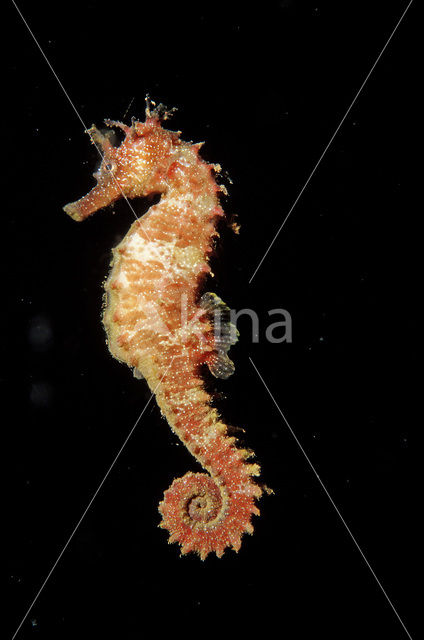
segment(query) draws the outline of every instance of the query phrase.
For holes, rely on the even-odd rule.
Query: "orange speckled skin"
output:
[[[224,214],[217,198],[222,188],[215,182],[214,171],[220,168],[208,164],[198,154],[200,146],[181,141],[178,133],[162,128],[158,112],[147,109],[145,123],[133,122],[132,126],[106,121],[108,125],[121,127],[126,135],[119,147],[113,147],[108,137],[93,127],[89,132],[94,142],[101,146],[104,156],[101,167],[95,175],[97,184],[88,195],[64,208],[71,217],[79,221],[123,196],[127,198],[162,193],[160,202],[149,209],[142,219],[136,220],[121,243],[113,251],[112,269],[106,284],[106,303],[103,319],[112,355],[134,368],[135,374],[144,376],[155,395],[161,411],[174,431],[207,473],[189,473],[172,483],[159,507],[162,518],[160,526],[170,532],[169,542],[179,542],[183,554],[194,551],[203,559],[212,551],[221,556],[228,546],[238,551],[243,533],[252,533],[251,515],[260,513],[254,501],[261,496],[262,490],[252,477],[260,474],[258,465],[245,462],[251,453],[236,447],[236,440],[229,436],[204,386],[201,369],[215,353],[212,321],[199,304],[200,289],[210,269],[208,259],[212,251],[217,221]]]

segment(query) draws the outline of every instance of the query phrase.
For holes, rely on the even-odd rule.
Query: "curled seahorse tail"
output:
[[[244,533],[253,533],[251,517],[260,513],[254,501],[262,495],[262,489],[252,480],[251,476],[260,474],[258,465],[249,465],[244,462],[246,452],[232,447],[233,464],[215,478],[203,473],[189,473],[175,480],[165,493],[163,501],[159,504],[159,510],[162,516],[160,527],[168,530],[170,534],[169,543],[178,542],[181,546],[181,553],[197,552],[203,561],[212,551],[220,558],[227,547],[231,547],[237,552],[241,545],[241,538]]]

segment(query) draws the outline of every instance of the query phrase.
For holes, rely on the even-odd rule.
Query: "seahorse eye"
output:
[[[112,163],[108,163],[105,165],[105,169],[108,171],[111,171],[112,169],[112,165],[113,167]]]

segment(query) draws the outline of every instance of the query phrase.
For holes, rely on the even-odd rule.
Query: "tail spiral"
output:
[[[163,500],[158,507],[163,519],[159,526],[168,530],[170,534],[169,543],[178,542],[181,546],[181,553],[197,552],[203,561],[210,552],[214,552],[220,558],[228,546],[238,551],[241,545],[241,536],[245,533],[253,534],[253,527],[250,521],[252,514],[260,515],[254,501],[261,496],[262,490],[249,476],[260,474],[258,465],[247,465],[239,459],[239,463],[226,474],[214,478],[204,473],[187,473],[182,477],[174,480],[169,489],[165,492]]]

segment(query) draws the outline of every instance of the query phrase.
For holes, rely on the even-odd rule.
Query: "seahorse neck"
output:
[[[185,144],[181,146],[178,154],[168,168],[166,179],[167,185],[164,191],[162,198],[169,198],[185,200],[200,208],[199,213],[207,213],[208,208],[216,206],[217,202],[217,193],[220,189],[215,180],[213,173],[213,166],[205,162],[198,154],[198,146]]]

